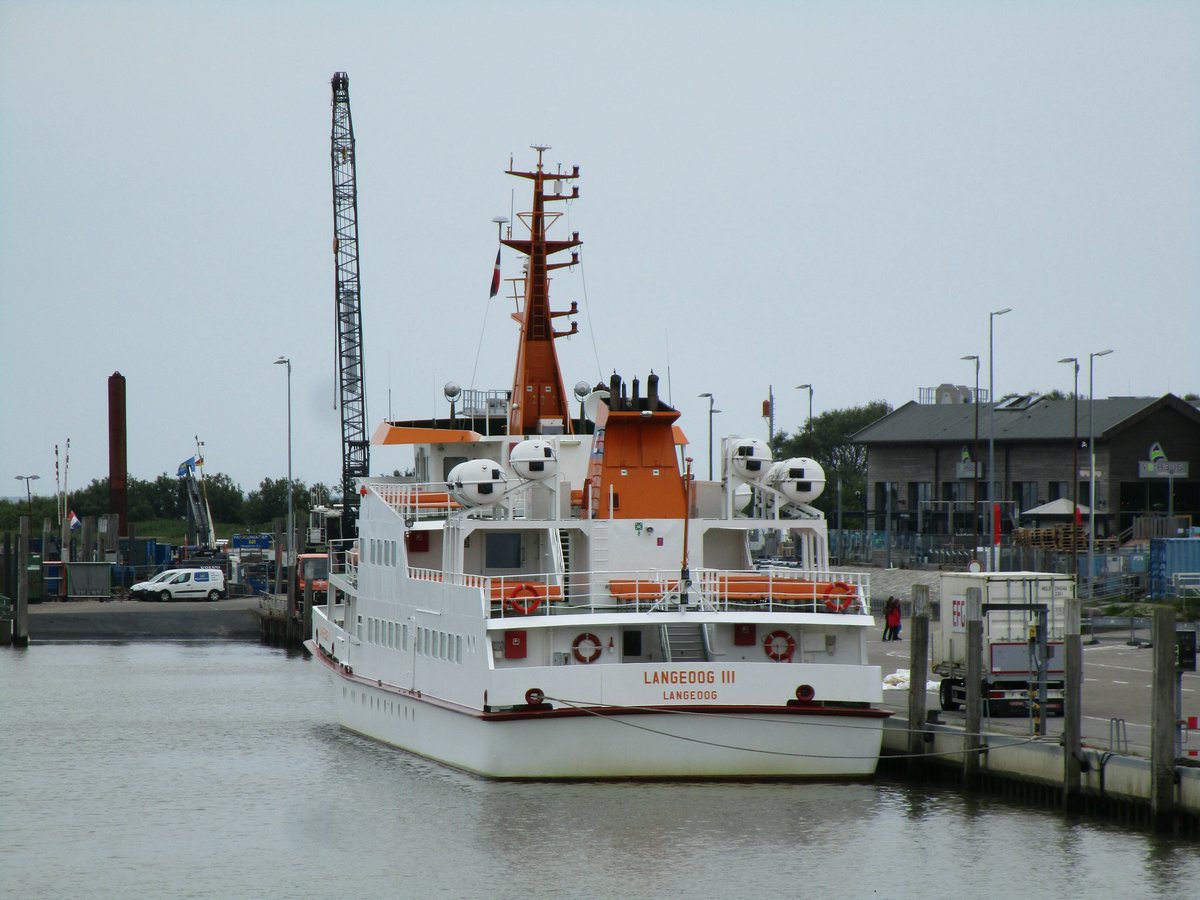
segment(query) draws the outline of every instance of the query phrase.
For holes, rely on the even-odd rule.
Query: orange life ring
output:
[[[534,586],[526,582],[521,582],[508,591],[505,600],[506,606],[513,611],[520,615],[528,615],[536,611],[541,603],[541,597]]]
[[[602,645],[598,637],[590,633],[582,633],[575,638],[572,646],[573,654],[577,661],[584,664],[589,664],[594,662],[600,657]],[[581,649],[586,644],[590,644],[592,648],[586,655]]]
[[[766,635],[763,641],[763,649],[768,658],[777,662],[786,662],[791,660],[794,654],[796,645],[794,637],[786,631],[777,630]]]
[[[825,600],[824,607],[830,612],[843,613],[848,612],[854,603],[854,597],[843,597],[840,601],[833,598]]]

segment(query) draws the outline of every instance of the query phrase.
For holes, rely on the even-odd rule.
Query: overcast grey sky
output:
[[[475,387],[509,388],[517,336],[508,301],[486,299],[495,250],[494,216],[528,208],[523,183],[502,174],[512,153],[519,169],[533,164],[529,143],[549,143],[548,162],[581,166],[580,194],[562,228],[581,231],[583,265],[554,279],[555,306],[581,301],[580,336],[558,342],[566,382],[662,374],[699,459],[707,453],[707,403],[696,394],[715,393],[718,431],[766,437],[760,405],[774,385],[778,431],[802,426],[812,382],[815,412],[884,399],[897,406],[942,381],[973,382],[964,354],[980,354],[987,387],[988,311],[1013,307],[995,323],[995,392],[1072,388],[1062,357],[1087,353],[1113,347],[1096,365],[1096,396],[1200,391],[1200,4],[1179,2],[925,3],[662,2],[658,3],[112,2],[8,1],[0,5],[0,265],[2,272],[0,494],[20,494],[14,474],[40,474],[40,493],[54,490],[54,445],[71,438],[71,486],[108,475],[106,377],[118,370],[128,378],[129,474],[142,479],[170,472],[204,439],[208,472],[227,472],[247,490],[286,473],[286,382],[277,355],[292,357],[295,477],[334,484],[340,476],[339,414],[333,407],[335,370],[329,150],[331,74],[347,70],[358,148],[359,218],[368,420],[405,417],[447,413],[440,386],[449,379],[469,387],[483,330]],[[405,464],[398,450],[372,452],[373,473]],[[517,258],[505,251],[504,276],[517,274]]]

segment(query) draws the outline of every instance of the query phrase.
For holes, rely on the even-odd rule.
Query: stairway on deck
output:
[[[664,655],[665,661],[678,662],[704,662],[709,660],[703,638],[701,625],[689,623],[672,623],[663,626]]]

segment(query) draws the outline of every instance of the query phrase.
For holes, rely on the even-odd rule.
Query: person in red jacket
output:
[[[883,641],[900,641],[901,619],[900,602],[893,596],[889,596],[884,608],[885,624]]]

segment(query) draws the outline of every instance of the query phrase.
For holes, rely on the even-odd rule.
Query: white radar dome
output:
[[[557,471],[557,458],[555,448],[548,442],[538,439],[529,439],[519,443],[511,450],[509,460],[511,467],[518,477],[524,480],[540,481],[552,477]]]
[[[462,505],[467,507],[491,505],[501,501],[507,485],[504,470],[496,463],[490,460],[476,459],[460,463],[451,470],[447,477],[447,483],[452,497]]]
[[[770,450],[766,442],[756,439],[739,439],[730,444],[729,461],[732,473],[737,477],[747,481],[758,482],[765,478],[773,462]]]
[[[770,485],[782,493],[792,502],[809,504],[822,495],[826,482],[825,474],[821,465],[811,458],[798,457],[776,463],[771,467],[767,480]]]

